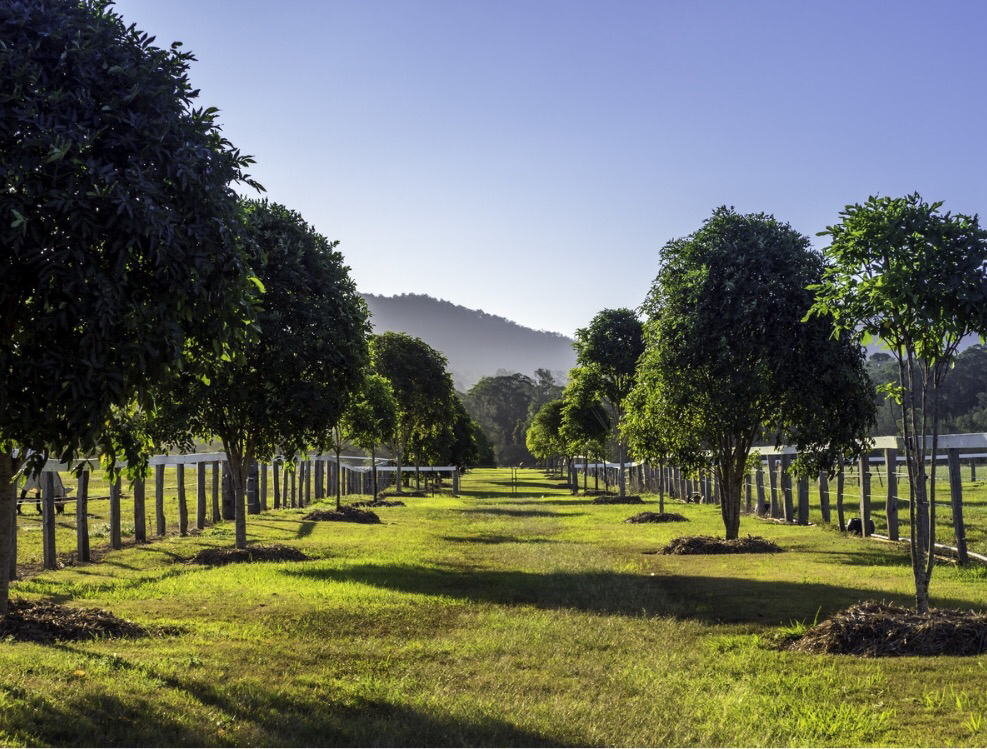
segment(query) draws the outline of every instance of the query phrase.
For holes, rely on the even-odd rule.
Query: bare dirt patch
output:
[[[661,512],[657,513],[653,512],[643,512],[635,515],[624,521],[626,523],[656,523],[679,522],[688,522],[687,518],[677,513]]]
[[[137,624],[115,616],[109,612],[98,608],[78,608],[42,601],[10,599],[8,614],[0,619],[0,637],[10,637],[17,641],[51,644],[58,641],[75,641],[105,638],[136,638],[149,636],[151,632]]]
[[[229,548],[230,547],[204,549],[196,554],[188,563],[212,566],[221,566],[234,563],[304,561],[310,558],[299,550],[293,547],[281,544],[260,546],[250,546],[245,549]]]
[[[979,655],[987,652],[987,614],[947,609],[931,609],[928,614],[920,615],[911,609],[879,602],[865,602],[849,607],[808,630],[805,634],[787,645],[789,649],[801,652],[854,655],[864,657],[925,656],[962,656]]]
[[[615,495],[605,495],[603,496],[598,496],[592,500],[593,504],[609,505],[622,504],[644,504],[644,502],[640,496],[636,495],[629,495],[622,497]]]
[[[319,521],[351,522],[365,524],[381,524],[380,518],[373,511],[357,509],[355,506],[346,505],[342,506],[340,510],[331,510],[321,509],[313,511],[303,517],[304,520]]]
[[[693,536],[673,539],[662,550],[661,554],[672,555],[705,554],[775,553],[784,551],[781,547],[770,541],[760,537],[749,536],[745,538],[729,540],[705,536]]]
[[[356,508],[373,507],[403,507],[407,505],[399,500],[392,500],[379,499],[375,500],[363,501],[353,503],[349,506]]]

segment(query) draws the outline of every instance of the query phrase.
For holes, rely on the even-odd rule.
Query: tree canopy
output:
[[[147,388],[189,363],[218,355],[241,333],[251,313],[247,264],[239,244],[239,203],[230,183],[251,182],[244,170],[250,162],[220,134],[214,109],[197,108],[187,73],[192,57],[177,46],[160,50],[137,27],[127,27],[107,2],[49,1],[0,3],[0,169],[5,187],[0,194],[0,405],[0,612],[6,608],[7,555],[14,526],[12,471],[17,468],[13,448],[66,457],[77,451],[116,455],[122,448],[128,461],[138,464],[144,456],[137,441],[117,442],[118,432],[107,428],[121,410],[148,409]]]
[[[389,382],[383,376],[367,371],[360,387],[343,414],[342,429],[356,445],[370,453],[372,469],[372,490],[375,500],[378,493],[378,485],[376,459],[376,451],[379,446],[392,438],[397,428],[398,405]]]
[[[498,463],[505,465],[516,465],[523,462],[530,462],[532,458],[524,444],[526,427],[528,423],[530,407],[536,395],[536,385],[529,376],[518,373],[484,377],[469,390],[464,399],[464,403],[469,413],[480,425],[492,441]]]
[[[841,222],[821,233],[832,241],[825,253],[829,263],[820,282],[813,286],[817,298],[812,312],[832,322],[837,332],[851,340],[880,339],[888,346],[898,368],[898,383],[884,388],[898,403],[909,475],[910,545],[918,611],[928,610],[928,588],[935,561],[935,460],[931,468],[931,481],[926,485],[925,449],[935,453],[939,430],[939,393],[962,337],[972,332],[987,334],[987,232],[980,227],[978,217],[939,212],[942,203],[927,203],[917,193],[900,198],[872,197],[864,204],[848,205],[840,215]],[[931,445],[924,444],[925,435],[931,435]]]
[[[766,214],[741,215],[726,207],[717,209],[695,234],[667,243],[661,253],[662,266],[644,306],[650,318],[647,328],[648,347],[640,363],[637,403],[645,402],[668,432],[656,452],[671,452],[682,466],[696,468],[712,461],[722,488],[721,508],[727,539],[738,537],[740,497],[749,451],[760,436],[798,446],[802,470],[813,471],[863,449],[874,410],[874,391],[865,373],[861,346],[832,338],[832,326],[820,318],[803,321],[814,299],[807,286],[822,279],[823,259],[810,249],[808,239]]]

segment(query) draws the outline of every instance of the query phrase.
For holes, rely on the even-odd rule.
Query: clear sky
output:
[[[655,275],[662,244],[694,231],[717,205],[768,212],[813,238],[850,202],[917,191],[956,212],[987,212],[987,2],[778,1],[390,0],[119,0],[117,10],[164,45],[179,39],[199,57],[190,74],[203,106],[218,106],[227,138],[258,160],[253,171],[272,199],[298,211],[329,239],[337,239],[361,291],[381,294],[422,292],[515,320],[530,327],[571,334],[605,307],[639,306]]]

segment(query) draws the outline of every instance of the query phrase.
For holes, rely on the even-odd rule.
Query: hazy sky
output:
[[[987,210],[987,95],[987,2],[752,1],[719,2],[484,0],[121,0],[117,11],[165,44],[179,39],[199,57],[190,74],[205,106],[219,106],[226,137],[258,160],[252,174],[266,186],[269,198],[297,210],[325,236],[338,240],[360,290],[381,294],[420,292],[510,318],[528,326],[571,334],[603,307],[639,306],[656,272],[659,250],[666,241],[693,232],[718,204],[773,214],[814,239],[848,202],[917,191],[956,212]]]

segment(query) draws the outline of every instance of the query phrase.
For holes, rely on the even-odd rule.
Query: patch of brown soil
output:
[[[0,619],[0,637],[10,637],[17,641],[41,643],[87,640],[109,637],[135,638],[147,636],[151,633],[139,625],[117,617],[107,611],[96,608],[76,608],[48,602],[20,599],[10,599],[8,614]]]
[[[947,609],[932,609],[925,616],[903,607],[878,602],[863,602],[840,612],[812,628],[804,635],[787,646],[791,649],[802,652],[856,655],[864,657],[921,656],[960,656],[979,655],[987,652],[987,614],[970,611],[965,612]]]
[[[675,538],[662,549],[662,554],[671,555],[706,554],[750,553],[778,553],[784,551],[781,547],[763,538],[749,536],[745,538],[729,540],[705,536]]]
[[[604,496],[599,496],[592,500],[592,504],[602,504],[606,505],[623,504],[645,504],[639,495],[629,495],[622,497],[615,495],[606,495]]]
[[[391,501],[383,499],[377,499],[379,500],[362,501],[353,503],[349,506],[356,508],[369,507],[403,507],[407,505],[399,500],[395,500]]]
[[[303,517],[304,520],[319,521],[352,522],[366,524],[377,524],[381,523],[379,518],[373,511],[357,509],[353,506],[345,505],[338,511],[321,509],[313,511]]]
[[[662,512],[658,513],[652,512],[642,512],[627,519],[624,523],[655,523],[678,522],[688,522],[687,518],[677,513]]]
[[[227,547],[202,549],[188,563],[212,566],[220,566],[234,563],[263,562],[304,561],[310,559],[307,555],[293,547],[281,544],[262,546],[250,546],[245,549],[231,548]]]
[[[379,495],[382,497],[393,497],[416,498],[423,498],[427,497],[426,492],[415,490],[413,491],[405,491],[399,494],[397,492],[391,491],[384,492]]]

